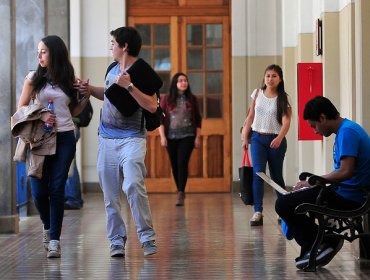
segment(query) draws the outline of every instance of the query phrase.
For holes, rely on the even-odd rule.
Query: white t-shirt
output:
[[[60,87],[51,85],[47,83],[44,88],[40,90],[40,92],[36,94],[36,101],[41,104],[45,107],[47,107],[49,98],[54,101],[54,113],[56,116],[56,131],[59,132],[74,130],[75,128],[70,110],[69,111],[70,98],[62,91]],[[36,71],[31,71],[26,77],[27,79],[32,80]]]
[[[276,117],[277,113],[277,97],[269,98],[265,96],[264,92],[261,88],[258,93],[257,98],[255,101],[255,112],[254,119],[252,125],[252,130],[258,132],[262,133],[275,134],[279,134],[281,126],[278,122]],[[251,95],[252,99],[256,99],[255,98],[257,90],[256,88]]]

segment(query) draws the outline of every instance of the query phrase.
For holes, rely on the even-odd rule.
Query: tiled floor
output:
[[[265,200],[264,223],[262,227],[249,227],[249,219],[252,214],[252,208],[244,206],[236,194],[188,194],[185,203],[185,207],[174,207],[175,194],[149,194],[154,226],[157,233],[158,254],[144,258],[142,249],[138,241],[127,203],[123,204],[122,212],[127,223],[128,239],[125,258],[113,259],[109,257],[109,243],[106,238],[104,205],[102,194],[88,194],[84,196],[85,204],[83,210],[66,210],[61,242],[62,248],[62,259],[47,259],[41,241],[41,223],[37,216],[22,218],[19,234],[0,235],[0,279],[193,279],[366,279],[370,278],[370,265],[368,261],[358,261],[354,255],[353,247],[347,241],[343,248],[330,264],[314,273],[298,271],[295,267],[294,259],[298,254],[298,248],[294,241],[287,241],[282,234],[273,209],[274,194],[267,190]]]

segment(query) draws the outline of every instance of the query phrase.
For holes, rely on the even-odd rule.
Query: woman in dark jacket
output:
[[[187,76],[183,73],[176,73],[172,79],[169,94],[163,97],[160,105],[164,112],[164,116],[162,116],[161,123],[159,130],[162,146],[167,148],[171,164],[173,174],[176,184],[178,193],[176,202],[176,206],[183,206],[185,197],[185,191],[188,175],[188,166],[191,154],[194,148],[200,147],[201,117],[197,98],[192,94]]]

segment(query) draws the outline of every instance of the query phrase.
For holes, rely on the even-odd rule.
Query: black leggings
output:
[[[194,148],[195,135],[194,136],[186,137],[182,139],[167,139],[167,149],[171,163],[172,171],[177,188],[178,191],[184,192],[187,181],[188,175],[188,166],[191,154]]]

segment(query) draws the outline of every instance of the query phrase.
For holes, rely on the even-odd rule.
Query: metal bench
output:
[[[327,180],[321,177],[307,172],[300,173],[300,180],[308,180],[310,185],[319,185],[324,186],[317,197],[316,204],[307,203],[303,203],[297,206],[294,213],[301,214],[307,214],[315,218],[318,222],[318,232],[314,243],[311,248],[309,261],[308,265],[303,269],[306,271],[316,271],[316,257],[318,249],[325,235],[326,236],[336,236],[348,241],[351,242],[359,238],[360,248],[360,258],[370,259],[370,242],[369,221],[370,199],[370,187],[364,188],[363,189],[366,200],[364,204],[357,209],[349,211],[344,211],[332,209],[327,207],[322,199],[324,192],[329,189],[336,188],[340,185],[351,187],[351,186],[330,181]]]

